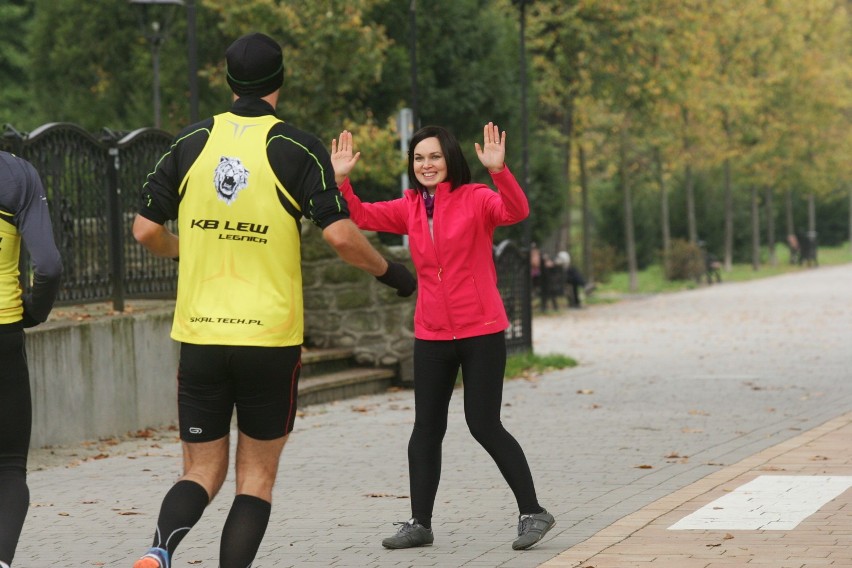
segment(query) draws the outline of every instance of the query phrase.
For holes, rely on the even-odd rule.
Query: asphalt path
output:
[[[306,408],[285,450],[274,496],[272,519],[254,568],[298,566],[375,567],[415,566],[536,567],[634,511],[716,471],[852,410],[852,265],[814,269],[745,283],[725,283],[686,292],[643,297],[535,318],[533,347],[538,354],[561,353],[577,358],[579,366],[505,383],[503,422],[524,447],[535,478],[540,502],[558,518],[556,527],[541,544],[529,551],[512,551],[517,513],[513,498],[492,461],[467,432],[462,409],[463,389],[454,395],[443,455],[443,474],[433,519],[436,541],[430,548],[396,551],[382,550],[380,540],[396,531],[392,523],[409,518],[406,448],[413,420],[413,393],[401,391]],[[31,505],[15,566],[128,566],[150,543],[161,498],[180,473],[180,448],[173,440],[160,439],[110,457],[30,473]],[[217,567],[218,535],[234,493],[231,478],[179,549],[172,567]]]

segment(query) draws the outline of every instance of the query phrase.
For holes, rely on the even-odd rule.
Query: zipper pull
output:
[[[442,281],[441,275],[442,273],[442,267],[439,267],[438,272],[438,280],[441,281]]]

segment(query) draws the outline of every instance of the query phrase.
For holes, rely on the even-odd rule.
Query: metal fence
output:
[[[126,298],[174,297],[177,284],[177,265],[170,260],[154,257],[137,244],[132,234],[132,223],[138,208],[139,190],[147,175],[169,146],[172,136],[164,131],[145,127],[125,134],[104,129],[97,138],[77,125],[66,123],[49,123],[23,135],[7,124],[0,148],[30,161],[40,173],[47,194],[55,237],[64,265],[62,286],[58,299],[60,303],[80,303],[111,300],[116,311],[123,311]],[[511,241],[502,241],[494,250],[499,287],[510,321],[506,334],[509,353],[531,351],[531,290],[528,252],[520,249]],[[22,284],[29,287],[28,261],[22,251]]]
[[[139,190],[147,174],[169,146],[172,136],[164,131],[147,128],[125,134],[104,129],[98,138],[76,125],[67,123],[48,123],[27,134],[23,134],[6,124],[0,147],[30,161],[38,171],[45,187],[56,241],[63,261],[63,281],[57,302],[68,303],[112,300],[115,310],[123,311],[126,294],[135,297],[171,297],[176,289],[176,264],[167,259],[161,259],[145,253],[132,237],[132,222],[138,207]],[[26,274],[27,259],[22,257],[22,275]],[[25,288],[29,279],[23,278]]]
[[[532,352],[532,303],[529,252],[519,248],[512,241],[504,240],[494,248],[494,256],[498,280],[498,287],[505,306],[509,322],[509,327],[506,331],[507,350],[509,354]]]

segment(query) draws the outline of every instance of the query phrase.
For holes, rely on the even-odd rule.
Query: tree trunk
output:
[[[592,256],[591,210],[590,212],[589,194],[584,146],[580,142],[578,149],[582,203],[583,227],[583,267],[585,271],[587,282],[594,282],[595,277]]]
[[[795,229],[793,211],[793,203],[792,190],[788,188],[785,193],[785,209],[786,229],[787,235],[795,235]]]
[[[656,166],[656,171],[660,194],[661,219],[662,243],[662,257],[664,269],[664,274],[669,274],[668,268],[671,245],[671,239],[669,211],[669,199],[666,185],[661,153],[659,147],[654,147],[654,158]]]
[[[785,192],[785,208],[786,238],[790,254],[790,264],[796,263],[798,251],[792,250],[791,241],[797,240],[795,229],[793,211],[793,203],[792,190],[788,188]]]
[[[684,131],[683,148],[686,161],[684,176],[685,182],[685,187],[688,229],[688,236],[690,243],[697,244],[698,240],[695,206],[694,185],[693,172],[692,174],[690,151],[691,143],[688,135],[689,117],[688,108],[681,106],[681,112],[684,124]]]
[[[812,193],[808,195],[808,231],[806,237],[809,242],[809,251],[811,256],[811,260],[815,261],[817,257],[817,231],[816,222],[815,199],[815,195]]]
[[[734,214],[733,207],[733,192],[731,174],[731,160],[727,156],[724,161],[724,269],[728,272],[732,270],[733,260],[733,247],[734,233],[733,218]],[[723,124],[726,135],[727,148],[730,148],[732,144],[732,134],[729,119],[726,112],[723,120]]]
[[[751,188],[751,210],[752,232],[752,267],[754,271],[758,271],[760,267],[760,224],[759,213],[758,190],[754,184]]]
[[[777,266],[775,225],[775,221],[773,199],[773,189],[770,185],[765,188],[765,210],[767,237],[768,259],[770,266]]]
[[[691,165],[688,162],[685,168],[685,183],[686,199],[689,240],[693,245],[698,242],[695,206],[694,181]]]
[[[557,242],[557,251],[570,251],[572,243],[572,222],[573,200],[571,189],[571,156],[573,144],[573,102],[569,102],[563,122],[562,127],[562,132],[567,141],[566,146],[564,169],[565,169],[565,196],[564,205]]]
[[[621,128],[620,145],[620,173],[624,207],[626,248],[629,277],[629,290],[635,293],[638,289],[638,271],[635,242],[635,232],[633,214],[631,188],[628,178],[628,145],[629,139],[628,128],[629,120],[626,116]]]
[[[731,271],[733,262],[733,195],[731,179],[731,168],[730,159],[726,158],[724,162],[724,267],[726,271]]]

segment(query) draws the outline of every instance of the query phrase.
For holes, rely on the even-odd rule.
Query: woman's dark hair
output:
[[[433,137],[438,139],[443,154],[447,165],[447,180],[451,185],[451,191],[462,185],[470,183],[471,179],[471,172],[458,141],[447,129],[439,126],[425,126],[414,133],[410,141],[408,153],[408,172],[409,180],[415,187],[421,191],[425,189],[416,178],[414,171],[414,148],[425,139]]]

